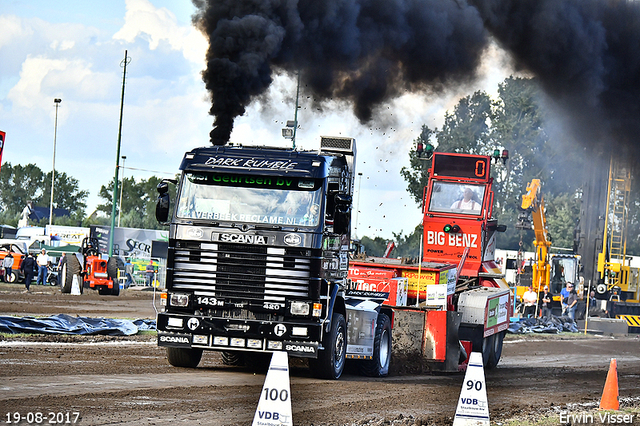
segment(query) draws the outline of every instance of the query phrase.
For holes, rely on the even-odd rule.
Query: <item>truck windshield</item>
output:
[[[431,194],[431,199],[429,205],[429,211],[434,212],[440,212],[462,214],[477,215],[481,214],[484,195],[484,186],[475,184],[464,183],[434,182]]]
[[[237,222],[244,223],[301,226],[313,227],[318,225],[321,213],[322,180],[304,178],[239,174],[232,174],[192,172],[185,172],[177,205],[177,217],[181,218]]]

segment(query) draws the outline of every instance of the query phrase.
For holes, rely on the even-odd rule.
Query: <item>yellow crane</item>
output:
[[[533,229],[535,233],[535,239],[533,243],[535,248],[535,261],[532,267],[533,271],[532,284],[534,291],[539,292],[544,288],[544,286],[549,284],[551,271],[549,260],[549,250],[551,243],[547,227],[545,215],[544,198],[541,192],[541,183],[540,179],[534,179],[526,186],[527,193],[523,194],[521,206],[522,211],[519,216],[516,228],[521,229],[531,229],[531,222],[529,222],[529,214],[533,222]]]
[[[526,188],[527,192],[522,195],[521,211],[516,225],[517,229],[529,230],[534,229],[535,239],[533,243],[535,248],[535,255],[532,267],[532,278],[531,283],[520,283],[517,292],[519,297],[530,284],[534,291],[540,293],[547,285],[554,295],[554,302],[561,302],[560,292],[567,282],[573,282],[578,288],[580,261],[580,256],[575,254],[549,253],[551,246],[551,239],[546,223],[544,198],[542,192],[540,179],[532,179]]]

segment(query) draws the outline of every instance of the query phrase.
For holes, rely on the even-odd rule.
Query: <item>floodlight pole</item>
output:
[[[57,131],[57,126],[58,112],[59,104],[61,103],[61,99],[55,97],[54,101],[56,113],[55,111],[54,137],[53,146],[52,174],[51,190],[50,205],[49,226],[52,226],[53,210],[54,183],[55,181],[55,159],[56,153]]]
[[[130,60],[127,55],[127,50],[125,50],[125,55],[124,59],[120,64],[123,68],[123,75],[121,99],[119,124],[117,144],[116,163],[115,173],[113,186],[112,207],[111,221],[108,250],[109,256],[113,256],[113,246],[115,223],[115,215],[117,207],[119,184],[118,186],[119,178],[119,168],[121,140],[122,124],[124,100],[126,75],[126,68]]]

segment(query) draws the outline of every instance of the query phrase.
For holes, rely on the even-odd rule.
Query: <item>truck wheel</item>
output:
[[[319,378],[329,379],[334,380],[340,378],[345,366],[346,352],[346,324],[344,316],[338,313],[334,313],[332,320],[330,333],[326,337],[323,343],[324,350],[320,351],[317,359],[310,359],[309,364],[312,374]]]
[[[81,269],[79,261],[75,255],[71,255],[67,257],[67,261],[63,263],[62,268],[61,277],[60,277],[62,284],[62,292],[67,294],[71,293],[73,281],[73,277],[77,276],[79,286],[82,294],[83,282],[82,278],[79,274]]]
[[[227,351],[222,351],[221,355],[223,364],[231,366],[240,366],[244,365],[244,361],[242,356],[241,354],[237,352]]]
[[[385,314],[379,314],[375,332],[373,358],[374,359],[360,362],[361,374],[372,377],[382,377],[388,374],[391,355],[392,340],[391,335],[391,322],[389,317]]]
[[[167,347],[167,359],[170,364],[175,367],[196,368],[200,361],[202,356],[203,350],[201,349],[175,348],[173,347]]]

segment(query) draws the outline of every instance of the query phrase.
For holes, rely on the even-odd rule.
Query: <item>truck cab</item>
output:
[[[320,151],[304,151],[276,148],[229,146],[199,148],[186,153],[180,167],[182,171],[170,225],[164,312],[157,314],[158,344],[167,348],[168,362],[175,366],[196,367],[204,350],[221,351],[225,363],[251,363],[275,351],[286,351],[292,356],[310,358],[310,367],[318,376],[333,379],[340,377],[344,366],[347,348],[346,308],[344,294],[347,275],[355,156],[355,139],[340,137],[322,137]],[[168,183],[159,184],[159,196],[156,214],[159,221],[169,222]]]

